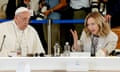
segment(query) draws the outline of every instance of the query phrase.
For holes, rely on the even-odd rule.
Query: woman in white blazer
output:
[[[116,48],[116,46],[118,39],[117,35],[111,31],[110,26],[105,20],[105,19],[102,15],[97,12],[91,12],[93,13],[89,13],[85,20],[84,28],[80,38],[80,40],[78,40],[78,36],[76,31],[74,30],[75,31],[71,30],[71,34],[72,33],[74,39],[74,43],[72,49],[72,50],[77,51],[82,50],[86,52],[91,52],[93,47],[95,48],[95,52],[96,56],[108,56],[110,52]],[[80,47],[78,46],[78,42],[83,46]],[[96,43],[94,39],[96,38]]]

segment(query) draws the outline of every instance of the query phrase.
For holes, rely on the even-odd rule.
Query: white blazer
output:
[[[117,44],[118,38],[118,36],[114,33],[111,31],[108,35],[107,37],[99,37],[98,40],[97,51],[101,49],[102,48],[106,48],[108,52],[108,54],[113,50],[115,49]],[[86,52],[90,52],[91,50],[91,36],[89,37],[88,38],[85,32],[86,31],[83,31],[80,38],[80,44],[81,42],[83,46],[83,50]]]

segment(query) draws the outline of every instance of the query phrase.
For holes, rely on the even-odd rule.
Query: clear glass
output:
[[[54,48],[54,56],[60,56],[60,47],[59,43],[55,43]]]
[[[70,47],[69,42],[66,42],[64,48],[64,56],[70,56]]]

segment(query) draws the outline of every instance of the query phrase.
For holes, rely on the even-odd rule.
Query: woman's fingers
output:
[[[75,36],[75,34],[73,30],[71,28],[70,31],[72,33],[73,39]]]

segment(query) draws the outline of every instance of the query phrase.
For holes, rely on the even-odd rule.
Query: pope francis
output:
[[[41,53],[45,53],[45,52],[42,45],[37,33],[33,27],[29,25],[30,13],[28,9],[24,7],[19,7],[21,8],[16,9],[14,19],[10,21],[5,22],[0,24],[0,56],[3,57],[12,56],[10,55],[15,56],[20,56],[25,57],[30,54]]]

